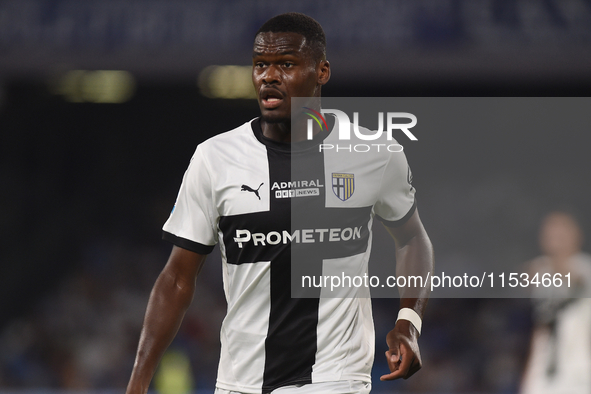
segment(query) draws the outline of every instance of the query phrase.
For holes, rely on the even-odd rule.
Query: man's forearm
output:
[[[402,276],[408,279],[410,277],[421,277],[422,281],[426,281],[428,274],[432,274],[434,265],[433,250],[431,243],[425,231],[423,231],[411,238],[408,243],[398,248],[396,253],[397,267],[396,272],[397,276]],[[415,310],[422,319],[430,293],[430,286],[422,286],[420,282],[415,282],[418,286],[402,288],[400,290],[400,308],[409,308]],[[406,280],[409,285],[411,280]]]
[[[397,277],[405,277],[407,286],[399,288],[400,294],[400,309],[405,308],[409,308],[415,311],[422,320],[430,293],[430,286],[425,286],[425,282],[433,272],[434,266],[434,261],[433,248],[430,240],[420,220],[417,212],[415,212],[408,222],[401,228],[388,228],[388,230],[394,238],[396,242],[396,273]],[[399,320],[397,326],[401,333],[415,334],[408,323],[408,320]]]
[[[424,229],[416,211],[412,217],[400,228],[386,228],[394,238],[396,243],[396,277],[405,277],[407,286],[399,288],[401,300],[400,307],[413,309],[422,319],[429,296],[430,286],[423,286],[428,274],[433,273],[433,252],[431,243]],[[387,335],[386,340],[389,349],[386,353],[386,358],[391,372],[380,377],[381,380],[391,380],[410,377],[420,369],[422,364],[418,342],[419,330],[406,316],[398,321],[393,329]],[[410,320],[414,320],[420,327],[420,321],[414,318],[411,313]]]
[[[127,390],[127,394],[146,394],[151,380],[160,359],[176,334],[193,297],[195,286],[194,281],[187,283],[180,280],[174,272],[169,272],[165,269],[157,279],[149,299],[132,374]]]

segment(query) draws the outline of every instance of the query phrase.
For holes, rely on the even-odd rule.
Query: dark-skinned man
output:
[[[266,22],[256,34],[253,51],[253,80],[262,115],[235,129],[212,138],[199,145],[185,174],[174,209],[164,227],[163,238],[174,244],[170,257],[154,286],[148,304],[137,355],[127,393],[145,394],[160,359],[175,335],[193,298],[196,278],[207,256],[216,244],[220,245],[228,310],[221,329],[221,353],[215,393],[369,393],[371,386],[370,374],[374,355],[374,332],[370,300],[362,297],[324,298],[293,298],[291,292],[291,266],[295,257],[310,241],[319,245],[326,241],[334,241],[327,250],[315,249],[310,266],[346,261],[366,271],[371,243],[371,221],[374,216],[383,221],[396,243],[397,275],[425,274],[432,271],[433,261],[431,244],[419,218],[405,157],[401,152],[381,154],[370,167],[356,162],[355,177],[368,178],[385,175],[374,182],[375,188],[345,197],[331,193],[325,185],[333,182],[323,175],[332,171],[318,145],[337,131],[315,129],[312,141],[307,139],[305,127],[292,127],[291,97],[321,97],[321,88],[330,80],[331,68],[326,58],[324,31],[314,19],[299,13],[278,15]],[[381,380],[408,378],[422,367],[417,341],[428,294],[402,295],[398,321],[386,339],[389,349],[385,356],[391,372]],[[297,199],[295,189],[285,190],[284,184],[296,188],[303,182],[318,191]],[[324,226],[313,231],[298,227],[299,222]],[[305,214],[310,206],[322,214]],[[303,215],[293,215],[293,210],[301,208]]]

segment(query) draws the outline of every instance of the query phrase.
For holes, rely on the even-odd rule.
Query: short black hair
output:
[[[255,35],[256,36],[261,33],[271,32],[275,33],[282,32],[291,32],[301,34],[305,39],[307,44],[312,51],[312,55],[316,61],[323,60],[326,58],[326,39],[324,31],[320,23],[311,17],[301,13],[294,12],[291,12],[278,15],[270,19],[262,25]]]

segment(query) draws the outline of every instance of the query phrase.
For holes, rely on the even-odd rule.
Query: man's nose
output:
[[[281,79],[280,77],[280,73],[277,67],[273,65],[269,65],[263,74],[263,83],[266,84],[276,84],[280,83]]]

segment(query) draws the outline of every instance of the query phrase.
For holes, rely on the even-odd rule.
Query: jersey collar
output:
[[[334,121],[332,117],[328,117],[327,121],[333,124],[329,126],[330,131],[324,129],[314,136],[312,140],[308,140],[292,143],[279,142],[271,139],[263,135],[260,121],[260,117],[251,120],[251,128],[257,140],[269,148],[280,151],[289,152],[300,151],[304,151],[316,148],[328,137],[334,128]]]

